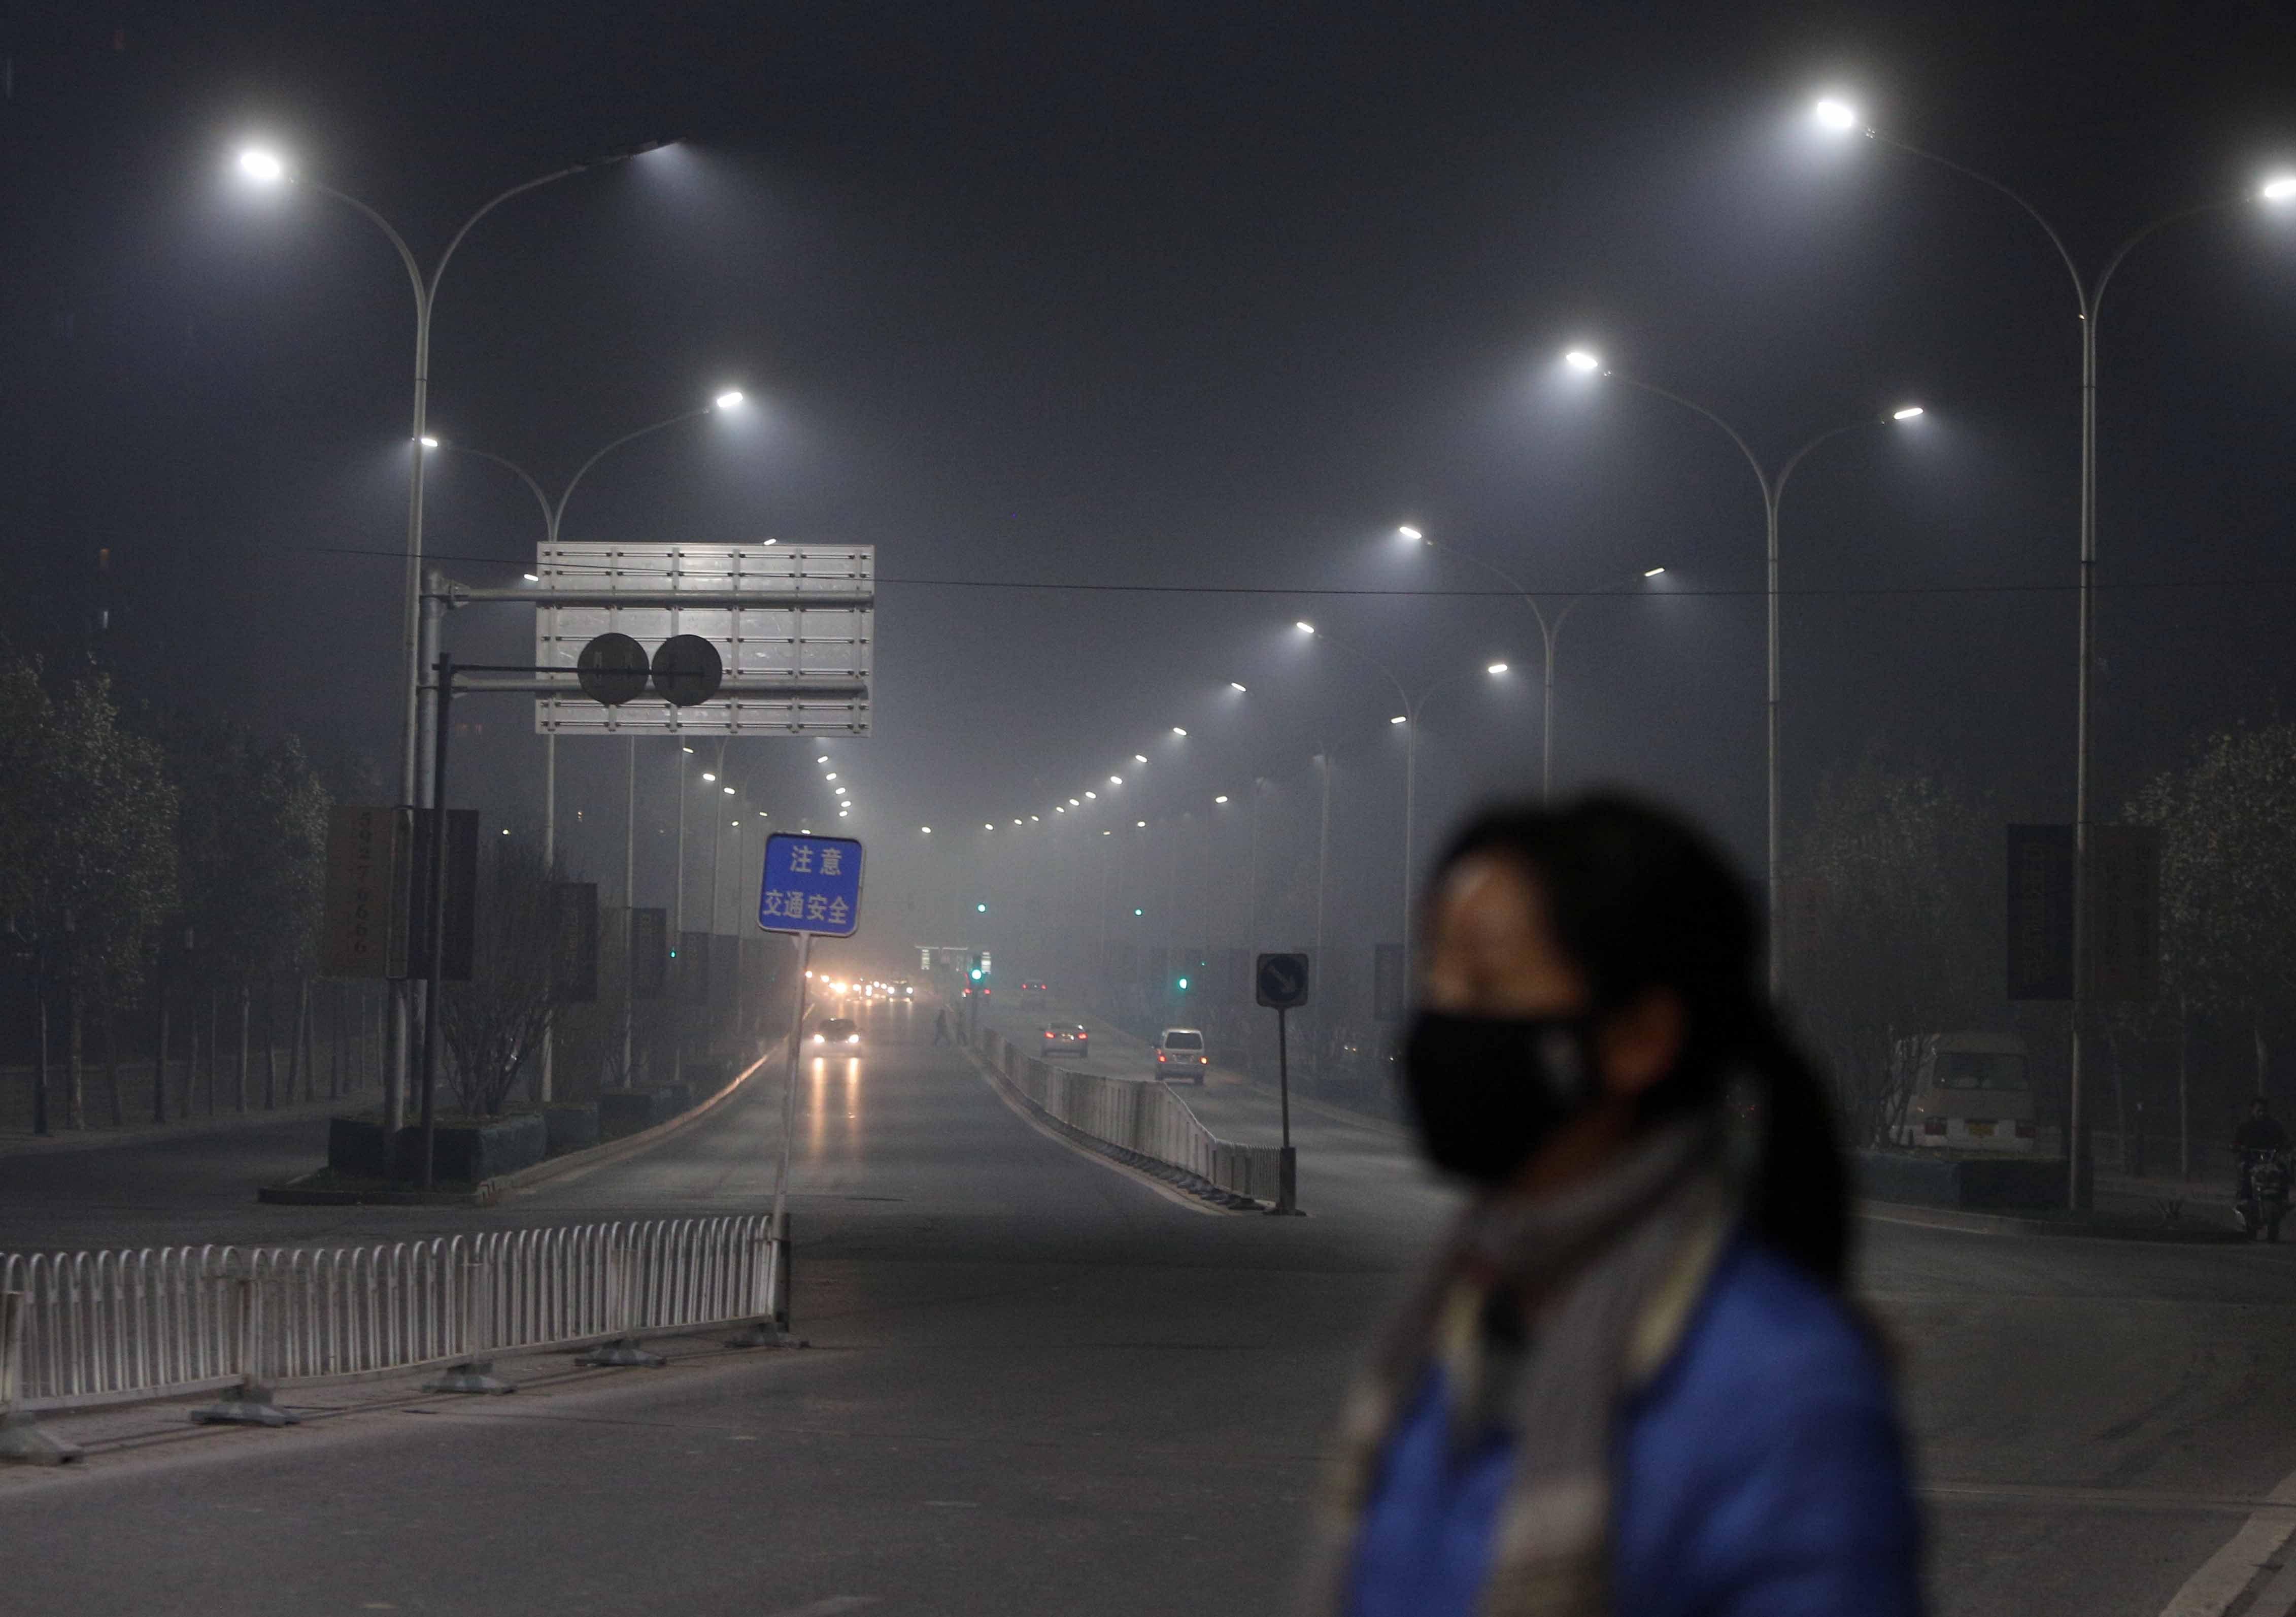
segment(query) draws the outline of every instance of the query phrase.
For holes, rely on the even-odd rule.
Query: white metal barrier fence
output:
[[[779,1252],[763,1216],[546,1227],[365,1247],[319,1250],[214,1246],[0,1256],[0,1296],[18,1293],[12,1342],[0,1341],[0,1413],[77,1407],[231,1387],[407,1369],[511,1350],[574,1345],[643,1332],[766,1318],[777,1314]]]
[[[1006,1081],[1048,1117],[1091,1137],[1187,1172],[1229,1194],[1273,1202],[1279,1195],[1283,1153],[1280,1146],[1242,1145],[1217,1137],[1169,1086],[1160,1081],[1112,1079],[1062,1069],[1021,1051],[994,1030],[982,1031],[983,1053]]]

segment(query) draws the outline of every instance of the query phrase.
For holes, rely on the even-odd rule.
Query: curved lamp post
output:
[[[1779,519],[1784,493],[1793,472],[1810,453],[1833,439],[1865,426],[1887,426],[1920,418],[1925,414],[1921,406],[1909,404],[1831,428],[1806,440],[1771,472],[1736,429],[1709,406],[1637,376],[1608,366],[1591,351],[1579,348],[1565,355],[1565,365],[1582,374],[1614,379],[1691,410],[1721,431],[1740,452],[1755,476],[1764,502],[1767,621],[1766,649],[1767,905],[1769,988],[1774,997],[1783,989],[1784,963],[1780,887],[1782,855],[1779,740],[1780,660]]]
[[[493,451],[426,436],[420,440],[422,450],[452,449],[491,463],[512,473],[536,498],[545,525],[545,543],[554,549],[558,543],[564,512],[576,488],[596,464],[613,450],[675,425],[741,407],[745,396],[736,388],[721,390],[710,405],[668,416],[615,438],[591,455],[574,472],[554,501],[536,476],[515,462]],[[625,903],[634,910],[636,735],[626,736]],[[544,855],[546,866],[554,869],[556,737],[554,728],[545,735],[545,810]],[[542,1099],[552,1098],[554,1034],[545,1029],[542,1055]],[[683,883],[683,821],[681,806],[679,887],[681,908]]]
[[[1405,710],[1389,720],[1406,730],[1406,791],[1402,857],[1402,940],[1404,979],[1406,985],[1412,981],[1413,932],[1413,856],[1415,808],[1415,754],[1419,718],[1427,701],[1436,693],[1475,677],[1472,673],[1445,677],[1422,688],[1415,698],[1386,664],[1304,620],[1296,622],[1294,628],[1307,636],[1322,639],[1380,672],[1395,690]],[[1509,664],[1496,661],[1479,671],[1486,677],[1504,677],[1509,670]]]
[[[1398,526],[1396,536],[1406,542],[1419,545],[1481,569],[1507,585],[1531,612],[1541,633],[1543,645],[1541,800],[1551,800],[1556,652],[1561,628],[1577,605],[1594,595],[1622,593],[1636,579],[1650,579],[1666,572],[1664,565],[1640,570],[1631,577],[1620,579],[1616,587],[1568,596],[1551,620],[1534,594],[1510,573],[1478,556],[1429,538],[1420,528],[1407,524]]]
[[[1810,116],[1823,132],[1843,138],[1856,135],[1959,175],[2007,199],[2045,234],[2070,279],[2080,330],[2078,620],[2073,899],[2073,985],[2069,1093],[2068,1205],[2087,1206],[2087,1120],[2083,1104],[2082,1024],[2086,997],[2087,879],[2087,864],[2090,800],[2093,648],[2095,634],[2094,576],[2096,554],[2097,337],[2103,297],[2120,266],[2137,245],[2169,225],[2259,201],[2277,206],[2296,202],[2296,174],[2270,176],[2252,193],[2209,200],[2161,215],[2128,234],[2106,255],[2094,277],[2086,277],[2058,230],[2032,203],[2008,185],[1978,170],[1867,126],[1856,107],[1835,96],[1816,102]]]
[[[439,284],[453,257],[474,226],[502,204],[520,195],[593,168],[624,161],[671,143],[659,140],[562,168],[500,192],[463,220],[427,275],[403,236],[380,212],[361,200],[297,172],[284,157],[266,148],[250,147],[239,152],[235,167],[249,182],[265,185],[293,185],[310,190],[351,208],[378,229],[390,242],[407,273],[414,303],[414,345],[408,509],[402,611],[401,801],[412,804],[427,800],[425,777],[432,749],[423,744],[422,668],[420,649],[424,451],[428,447],[427,406],[432,315]],[[403,981],[393,983],[392,1048],[386,1088],[387,1123],[398,1126],[404,1104],[411,989]]]

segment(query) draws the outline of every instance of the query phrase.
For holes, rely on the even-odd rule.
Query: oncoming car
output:
[[[1042,1048],[1045,1055],[1072,1055],[1080,1058],[1087,1057],[1089,1050],[1089,1032],[1083,1024],[1062,1022],[1047,1025],[1042,1030]]]
[[[1160,1032],[1153,1047],[1157,1075],[1168,1081],[1189,1080],[1200,1085],[1205,1084],[1209,1060],[1201,1030],[1168,1028]]]
[[[824,1053],[833,1047],[857,1048],[861,1043],[861,1036],[857,1022],[850,1018],[827,1018],[816,1025],[810,1042]]]

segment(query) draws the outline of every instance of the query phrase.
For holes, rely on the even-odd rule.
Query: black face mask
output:
[[[1423,1149],[1438,1168],[1481,1185],[1495,1186],[1512,1178],[1558,1126],[1583,1109],[1597,1087],[1589,1045],[1591,1024],[1586,1017],[1508,1019],[1421,1011],[1414,1019],[1405,1050],[1405,1081]]]

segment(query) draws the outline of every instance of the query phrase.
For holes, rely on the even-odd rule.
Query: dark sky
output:
[[[439,298],[433,423],[560,480],[598,443],[738,382],[763,403],[751,423],[697,423],[608,462],[570,509],[566,537],[868,540],[883,572],[877,735],[840,751],[874,839],[1043,811],[1180,723],[1194,734],[1133,784],[1160,814],[1267,773],[1288,810],[1309,804],[1316,740],[1341,747],[1339,841],[1365,862],[1393,843],[1402,791],[1382,680],[1284,627],[1303,613],[1380,653],[1414,689],[1502,657],[1533,670],[1537,630],[1511,600],[1308,591],[1485,587],[1472,569],[1401,554],[1388,534],[1405,519],[1563,595],[1666,562],[1664,587],[1579,607],[1562,641],[1557,744],[1563,779],[1625,778],[1708,814],[1751,860],[1762,831],[1760,502],[1728,440],[1686,412],[1612,383],[1566,386],[1554,360],[1572,341],[1718,409],[1772,459],[1818,431],[1916,397],[1932,412],[1918,430],[1860,431],[1813,456],[1784,505],[1789,811],[1871,745],[1941,762],[2013,819],[2070,815],[2078,338],[2070,287],[2038,231],[1993,193],[1870,143],[1816,140],[1804,114],[1817,90],[1844,88],[1890,132],[2009,182],[2058,223],[2085,268],[2158,214],[2240,191],[2296,151],[2296,13],[2278,5],[1149,6],[54,5],[11,8],[0,219],[0,521],[16,636],[64,640],[95,605],[114,612],[102,655],[140,693],[212,702],[307,735],[337,772],[390,755],[411,324],[405,280],[370,226],[312,194],[251,198],[226,166],[251,134],[397,220],[426,259],[487,195],[559,164],[666,134],[685,145],[514,201],[474,232]],[[2180,757],[2200,726],[2276,712],[2295,674],[2285,503],[2296,486],[2296,218],[2244,207],[2167,230],[2129,260],[2103,316],[2099,789],[2106,804]],[[1534,775],[1536,677],[1435,695],[1423,727],[1421,829]],[[514,562],[537,537],[527,497],[488,467],[448,456],[433,471],[431,549]],[[505,703],[467,788],[503,817],[533,817],[539,749]],[[816,809],[812,747],[753,743],[738,765],[779,817]],[[568,802],[618,808],[619,759],[569,757]],[[457,620],[461,648],[520,653],[526,628],[502,611]],[[1059,584],[1239,586],[1275,595],[1077,592]]]

